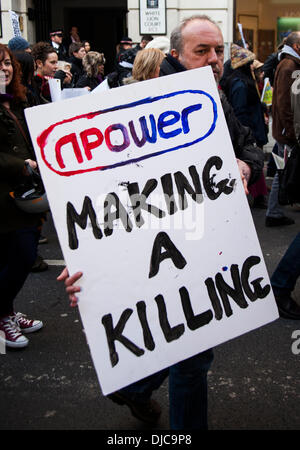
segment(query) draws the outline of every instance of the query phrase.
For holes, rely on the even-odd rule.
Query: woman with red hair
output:
[[[43,327],[43,322],[36,320],[28,320],[23,314],[15,312],[14,305],[15,298],[21,289],[35,261],[39,236],[39,227],[41,223],[41,214],[30,214],[24,212],[16,206],[14,199],[10,196],[10,192],[14,191],[17,186],[28,180],[30,168],[35,170],[37,166],[24,115],[24,108],[28,106],[26,102],[26,89],[21,82],[21,70],[18,62],[11,51],[5,46],[0,43],[0,185],[0,205],[1,211],[0,234],[0,288],[1,292],[0,305],[0,339],[7,347],[20,348],[28,346],[28,339],[22,334],[35,331]]]

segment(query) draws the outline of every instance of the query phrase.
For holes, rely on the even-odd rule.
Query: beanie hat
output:
[[[252,62],[256,59],[256,55],[247,49],[239,46],[235,44],[231,44],[231,66],[234,70],[250,62]]]
[[[170,39],[164,36],[159,36],[155,38],[148,43],[145,48],[147,49],[150,48],[157,48],[161,50],[165,53],[168,53],[170,49]]]
[[[256,70],[264,66],[264,64],[258,60],[254,60],[252,67],[253,67],[253,70]]]
[[[29,48],[30,46],[30,45],[27,40],[19,36],[17,36],[13,38],[8,42],[8,48],[13,51],[20,50],[25,50]]]

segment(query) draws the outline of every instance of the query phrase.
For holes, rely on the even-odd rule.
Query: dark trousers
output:
[[[278,265],[271,278],[271,284],[275,295],[281,295],[290,294],[295,288],[296,282],[300,275],[300,233],[298,233],[295,238],[290,245]]]
[[[136,401],[145,401],[149,399],[153,391],[159,388],[165,379],[169,376],[169,397],[170,409],[169,413],[170,421],[170,428],[174,430],[207,430],[208,426],[207,410],[208,406],[207,381],[207,374],[213,360],[213,350],[209,349],[159,372],[126,387],[121,390],[124,394],[131,397]]]
[[[10,315],[14,312],[14,300],[17,295],[23,286],[29,274],[37,256],[37,249],[40,232],[37,227],[29,227],[9,233],[0,234],[0,288],[1,292],[0,303],[0,318]]]

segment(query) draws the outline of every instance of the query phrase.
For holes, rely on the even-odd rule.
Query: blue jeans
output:
[[[277,171],[273,179],[272,186],[268,201],[268,206],[266,214],[267,217],[278,218],[284,217],[285,216],[283,207],[279,205],[278,201],[279,185],[279,178],[278,173]],[[284,157],[284,148],[285,146],[279,143],[277,143],[278,147],[278,156],[283,157]],[[286,146],[287,150],[288,151],[292,151],[290,147]]]
[[[170,428],[174,430],[192,429],[197,430],[205,430],[208,428],[207,419],[207,373],[213,360],[213,350],[209,349],[157,373],[126,387],[121,390],[122,393],[131,397],[136,401],[148,401],[153,391],[159,388],[165,379],[169,376]]]
[[[0,318],[10,315],[14,312],[14,300],[17,295],[23,286],[29,274],[37,256],[37,249],[40,233],[37,227],[29,227],[9,233],[0,234],[0,288],[1,292],[0,307]]]
[[[286,294],[290,294],[294,290],[297,280],[300,275],[300,233],[298,233],[296,237],[292,242],[277,267],[271,278],[271,284],[275,295]]]

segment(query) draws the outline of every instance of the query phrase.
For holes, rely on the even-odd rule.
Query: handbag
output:
[[[278,170],[279,182],[278,203],[281,205],[292,205],[300,202],[300,146],[295,145],[292,150],[288,159],[285,165],[284,169]]]

